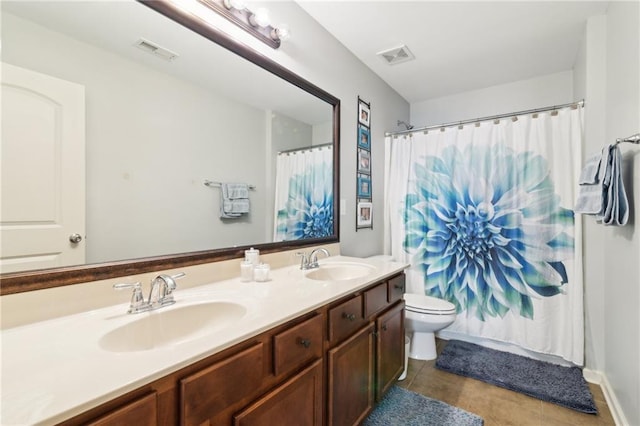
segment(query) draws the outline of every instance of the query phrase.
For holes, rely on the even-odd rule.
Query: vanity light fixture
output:
[[[268,45],[275,49],[279,48],[282,42],[290,38],[290,33],[289,29],[286,25],[272,26],[271,23],[268,10],[265,8],[259,8],[252,12],[247,6],[245,0],[199,0],[200,3],[210,8]]]

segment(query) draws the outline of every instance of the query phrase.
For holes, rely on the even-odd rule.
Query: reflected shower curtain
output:
[[[274,241],[279,241],[326,237],[333,235],[333,150],[332,145],[298,151],[279,153],[276,162],[276,171]]]
[[[572,212],[580,167],[583,108],[559,110],[557,115],[547,113],[504,120],[434,131],[386,139],[385,196],[385,251],[397,259],[412,264],[407,273],[407,291],[446,299],[456,305],[457,319],[443,334],[448,337],[471,337],[472,342],[485,339],[513,344],[539,353],[558,356],[577,365],[583,365],[583,291],[580,217]]]

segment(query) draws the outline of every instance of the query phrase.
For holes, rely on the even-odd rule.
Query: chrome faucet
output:
[[[145,302],[142,292],[141,283],[139,282],[132,284],[125,283],[115,284],[113,288],[119,290],[132,288],[133,292],[129,308],[127,313],[132,314],[150,311],[161,308],[175,303],[173,292],[177,287],[175,280],[185,276],[185,272],[170,276],[162,273],[152,280],[148,300]]]
[[[317,257],[317,253],[320,252],[324,253],[327,258],[331,255],[328,250],[324,248],[316,248],[308,256],[303,252],[297,252],[296,255],[301,257],[301,261],[300,268],[302,270],[314,269],[319,267]]]

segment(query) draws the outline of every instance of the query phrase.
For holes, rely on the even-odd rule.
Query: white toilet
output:
[[[405,327],[406,331],[411,337],[409,357],[413,359],[424,360],[434,360],[437,356],[435,342],[435,332],[440,331],[454,322],[456,315],[455,305],[445,300],[429,296],[418,294],[405,293],[404,295],[406,316],[405,321]]]

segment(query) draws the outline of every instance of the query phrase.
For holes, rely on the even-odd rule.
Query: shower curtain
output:
[[[333,235],[333,146],[323,146],[315,148],[279,153],[276,160],[276,170],[274,228],[274,242],[280,241],[327,237]]]
[[[407,291],[446,299],[457,307],[456,321],[444,331],[446,337],[472,337],[466,340],[504,342],[543,354],[558,356],[577,365],[583,365],[583,291],[580,217],[572,212],[580,169],[583,109],[566,109],[554,112],[490,122],[387,138],[385,142],[385,251],[396,259],[412,264],[407,273]]]

